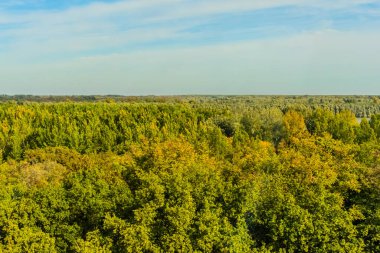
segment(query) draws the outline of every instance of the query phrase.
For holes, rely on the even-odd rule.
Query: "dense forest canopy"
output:
[[[16,95],[12,96],[6,95],[0,95],[0,102],[8,102],[12,101],[21,103],[26,102],[116,102],[121,102],[150,103],[154,102],[159,103],[173,103],[208,104],[211,106],[226,106],[234,108],[245,107],[253,107],[258,109],[263,108],[279,108],[283,110],[290,107],[299,108],[311,108],[309,109],[324,108],[336,112],[344,110],[350,110],[358,117],[369,117],[373,114],[380,114],[380,96],[319,96],[310,96],[306,95],[302,96],[285,96],[251,95],[229,96],[225,95],[203,96],[192,96],[188,95],[176,96],[124,96],[114,95],[102,96],[98,95],[76,96],[48,96]]]
[[[380,252],[380,97],[356,96],[347,97],[333,96],[228,96],[128,97],[13,97],[3,96],[0,106],[0,244],[0,252]]]

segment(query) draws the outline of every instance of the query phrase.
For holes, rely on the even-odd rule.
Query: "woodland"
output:
[[[0,252],[265,252],[380,252],[380,97],[370,96],[207,96],[133,97],[103,96],[65,97],[1,96],[0,106]]]

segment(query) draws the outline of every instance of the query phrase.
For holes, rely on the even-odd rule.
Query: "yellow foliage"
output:
[[[67,171],[65,167],[55,162],[51,162],[47,161],[49,162],[40,163],[29,165],[24,165],[20,167],[20,176],[22,181],[29,187],[45,187],[58,184],[62,181]]]

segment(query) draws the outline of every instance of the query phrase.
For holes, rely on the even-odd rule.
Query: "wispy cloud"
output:
[[[0,68],[4,69],[0,79],[0,83],[24,83],[18,78],[12,77],[11,73],[23,72],[27,76],[34,76],[45,68],[52,74],[37,80],[41,83],[47,83],[56,78],[73,85],[81,80],[86,83],[86,74],[94,73],[93,83],[106,76],[115,83],[121,84],[121,80],[128,80],[133,83],[141,83],[147,85],[148,80],[162,80],[158,83],[180,83],[184,79],[204,84],[230,81],[234,78],[244,85],[249,82],[264,83],[275,83],[271,73],[275,70],[282,74],[281,66],[288,70],[295,83],[307,80],[305,73],[311,72],[302,68],[303,64],[309,64],[306,59],[313,58],[313,67],[320,61],[317,70],[329,72],[328,68],[322,68],[322,62],[327,66],[338,57],[345,57],[341,50],[348,44],[347,48],[354,51],[366,49],[365,53],[358,55],[352,52],[345,51],[351,58],[346,63],[359,68],[358,62],[364,65],[364,55],[369,57],[380,56],[376,43],[380,44],[379,36],[380,18],[379,12],[380,0],[280,0],[276,1],[258,0],[137,0],[98,2],[90,1],[86,4],[74,5],[68,0],[65,5],[46,6],[46,0],[5,1],[0,4]],[[117,72],[118,64],[127,66],[142,75],[132,74],[128,78],[121,72]],[[242,64],[257,64],[265,67],[253,72],[262,78],[253,78],[248,70]],[[298,72],[285,67],[297,57],[306,60],[294,63],[298,68]],[[174,77],[166,74],[165,69],[183,66]],[[218,78],[213,65],[218,65],[221,70],[230,75]],[[293,47],[291,56],[285,53],[286,45]],[[76,74],[68,76],[63,75],[63,68]],[[285,83],[290,83],[290,79],[283,74]],[[338,80],[339,76],[330,74],[332,79]],[[330,50],[328,54],[322,54],[322,50]],[[196,66],[204,66],[204,73]],[[234,66],[240,66],[244,71],[240,71]],[[200,73],[203,78],[193,78]],[[367,50],[371,49],[373,54],[367,54]],[[278,50],[279,57],[273,55]],[[182,63],[180,57],[189,64]],[[219,61],[224,61],[224,66],[220,65]],[[236,70],[229,73],[228,68]],[[151,74],[143,75],[145,70]],[[215,73],[209,77],[206,73]],[[341,75],[340,80],[347,80]],[[311,54],[315,50],[319,54]],[[99,70],[91,71],[99,66]],[[340,65],[331,63],[334,67]]]

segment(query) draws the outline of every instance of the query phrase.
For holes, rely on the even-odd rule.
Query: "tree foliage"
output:
[[[380,252],[380,115],[373,114],[370,120],[364,119],[359,123],[351,111],[302,107],[289,103],[287,109],[275,106],[251,107],[247,101],[231,98],[235,103],[198,103],[200,99],[188,102],[117,102],[111,102],[8,103],[0,103],[0,146],[2,162],[0,166],[0,252]]]

